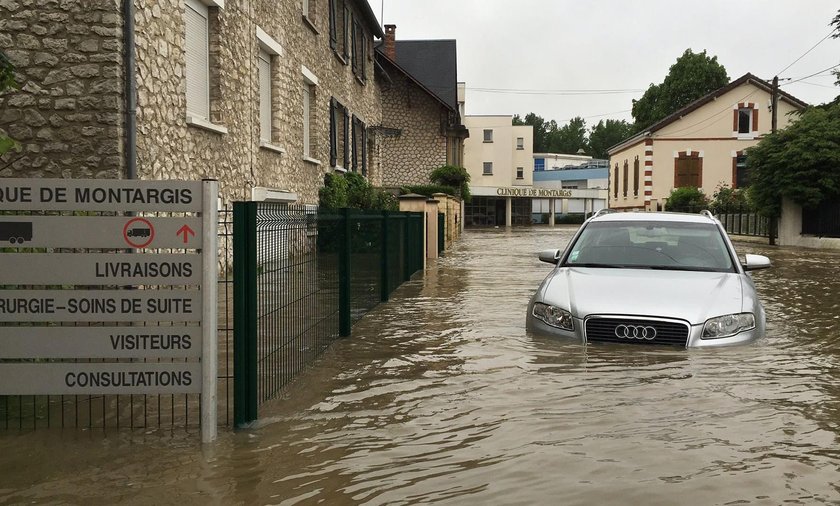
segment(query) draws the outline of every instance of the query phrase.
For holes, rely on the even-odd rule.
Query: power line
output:
[[[529,95],[557,95],[564,96],[587,95],[600,95],[623,94],[644,92],[644,89],[557,89],[553,90],[547,89],[529,89],[499,88],[467,87],[467,90],[480,93],[510,94]]]
[[[808,79],[822,73],[829,71],[838,67],[840,67],[840,64],[836,64],[832,66],[814,73],[807,76],[796,79],[793,79],[784,84],[783,86]]]
[[[778,75],[784,72],[799,61],[805,56],[827,39],[834,34],[835,30],[836,29],[832,29],[828,34],[813,46],[795,60],[780,71],[775,74]]]

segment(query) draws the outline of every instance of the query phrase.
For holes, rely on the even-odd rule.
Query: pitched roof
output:
[[[428,90],[448,106],[457,110],[457,60],[456,41],[452,39],[446,40],[413,40],[395,41],[396,55],[396,63],[404,70],[410,74]]]
[[[371,31],[374,36],[381,39],[385,37],[382,28],[371,7],[367,0],[356,0],[356,3],[360,10]]]
[[[768,93],[772,93],[772,85],[766,81],[759,78],[748,72],[743,76],[718,89],[713,91],[653,124],[634,136],[624,140],[608,149],[610,154],[619,149],[636,143],[652,133],[659,130],[721,96],[744,84],[752,84]],[[798,108],[806,108],[808,104],[784,91],[779,89],[779,99],[787,102]]]
[[[446,102],[439,96],[433,92],[428,88],[413,75],[396,62],[387,57],[380,47],[377,47],[376,55],[378,59],[377,63],[384,72],[386,70],[380,66],[384,63],[392,67],[405,76],[410,81],[443,106],[451,110],[458,110]],[[391,80],[389,76],[387,80]]]

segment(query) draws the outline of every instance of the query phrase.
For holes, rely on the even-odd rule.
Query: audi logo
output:
[[[656,337],[657,333],[655,328],[651,326],[631,325],[626,325],[622,324],[615,327],[615,332],[616,337],[623,339],[652,340]]]

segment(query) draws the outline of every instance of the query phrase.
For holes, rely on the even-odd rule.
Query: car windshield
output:
[[[567,266],[616,268],[641,268],[671,270],[688,270],[722,272],[732,272],[734,268],[731,256],[720,232],[714,224],[708,223],[649,221],[604,221],[589,223],[577,238],[562,265]]]

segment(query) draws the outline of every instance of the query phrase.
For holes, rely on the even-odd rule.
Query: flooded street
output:
[[[551,267],[538,261],[536,251],[565,245],[575,228],[470,231],[422,277],[407,283],[353,327],[352,338],[338,342],[289,389],[285,398],[261,407],[259,426],[234,433],[222,430],[217,444],[201,449],[197,434],[157,432],[49,430],[0,432],[0,504],[317,504],[807,504],[840,502],[840,252],[785,249],[747,243],[736,244],[740,253],[768,254],[775,267],[752,274],[767,311],[768,336],[754,345],[708,351],[636,346],[582,345],[526,333],[525,314],[528,299]]]

